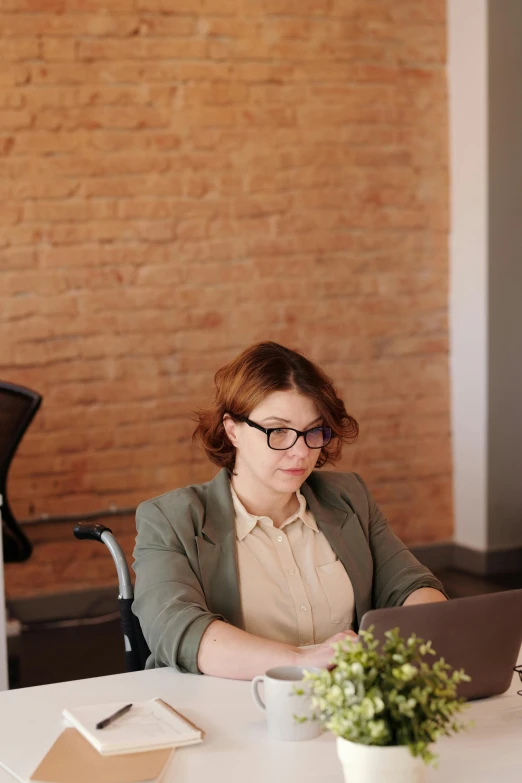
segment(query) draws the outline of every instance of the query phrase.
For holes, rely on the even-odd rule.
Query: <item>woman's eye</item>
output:
[[[273,432],[278,435],[285,434],[288,430],[285,428],[281,428],[279,429],[274,429]]]

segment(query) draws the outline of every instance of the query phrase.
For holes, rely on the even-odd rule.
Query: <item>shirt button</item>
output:
[[[282,542],[283,538],[280,534],[277,538],[278,543],[279,542]]]
[[[301,606],[301,611],[305,612],[307,611],[307,607],[305,606]]]

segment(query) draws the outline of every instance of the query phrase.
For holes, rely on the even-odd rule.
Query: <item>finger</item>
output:
[[[331,645],[340,641],[342,641],[346,638],[345,634],[337,634],[337,635],[330,638],[325,642],[326,644]]]
[[[357,634],[352,630],[347,630],[337,634],[333,638],[337,639],[356,638],[357,638]]]

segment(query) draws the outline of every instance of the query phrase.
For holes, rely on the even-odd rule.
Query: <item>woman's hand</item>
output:
[[[307,668],[313,667],[322,668],[328,668],[334,655],[333,643],[341,641],[348,638],[349,639],[357,640],[357,634],[353,631],[350,630],[338,633],[319,644],[308,647],[297,648],[297,665]]]

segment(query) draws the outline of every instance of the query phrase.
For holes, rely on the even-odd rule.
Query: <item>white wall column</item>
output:
[[[451,206],[450,264],[450,346],[454,475],[455,543],[479,553],[498,556],[481,559],[486,569],[493,559],[497,568],[507,561],[514,570],[522,564],[522,80],[522,2],[518,0],[448,0],[448,57]]]
[[[487,39],[488,33],[487,0],[448,0],[448,44],[449,122],[451,203],[450,262],[450,362],[454,488],[455,542],[474,549],[485,550],[487,546],[487,444],[488,312],[488,130]]]

